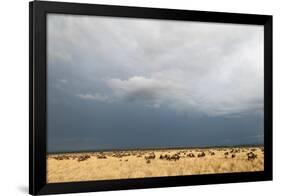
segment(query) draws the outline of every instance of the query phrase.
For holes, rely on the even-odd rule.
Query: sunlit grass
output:
[[[166,176],[189,175],[203,174],[224,173],[241,172],[260,171],[264,171],[264,156],[263,147],[243,147],[239,148],[219,148],[197,149],[178,149],[156,150],[134,151],[126,151],[86,153],[58,154],[49,155],[47,158],[47,182],[50,183],[60,182],[83,181],[118,179],[135,178]],[[165,159],[160,159],[161,156],[167,155]],[[203,156],[198,158],[198,154],[206,154]],[[247,154],[252,152],[252,155]],[[191,156],[192,153],[194,157]]]

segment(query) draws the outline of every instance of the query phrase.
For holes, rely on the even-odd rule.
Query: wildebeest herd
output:
[[[92,157],[96,157],[98,159],[106,159],[110,157],[118,158],[121,162],[123,157],[135,156],[138,158],[144,157],[144,160],[149,164],[153,160],[159,158],[160,160],[175,161],[186,158],[202,158],[208,156],[215,156],[216,154],[214,150],[206,149],[190,149],[188,150],[178,150],[176,153],[172,154],[168,151],[163,151],[167,153],[162,153],[157,157],[154,151],[125,151],[103,152],[90,153],[74,154],[52,155],[49,157],[58,160],[76,160],[79,162],[88,160]],[[243,153],[245,158],[249,161],[255,160],[259,156],[254,152],[258,149],[254,148],[242,148],[244,149],[236,148],[217,148],[216,151],[222,151],[225,159],[231,158],[234,159],[237,154]],[[263,147],[259,149],[264,153]],[[129,161],[126,158],[125,161]]]

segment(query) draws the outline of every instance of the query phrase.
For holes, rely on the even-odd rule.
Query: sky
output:
[[[263,76],[263,26],[219,23],[163,20],[109,17],[55,14],[47,14],[47,152],[89,151],[119,149],[159,148],[172,147],[191,147],[263,144],[264,131],[263,124],[264,119]]]

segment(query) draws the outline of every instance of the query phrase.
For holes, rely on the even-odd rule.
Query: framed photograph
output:
[[[30,111],[30,194],[51,194],[161,187],[272,180],[272,16],[261,15],[134,7],[34,1],[29,3],[30,15]]]

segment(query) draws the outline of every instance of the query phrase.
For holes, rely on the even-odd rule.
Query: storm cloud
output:
[[[178,117],[185,119],[191,116],[201,118],[234,118],[236,123],[238,118],[252,117],[257,118],[253,127],[258,130],[245,135],[245,138],[254,138],[261,135],[262,129],[258,119],[263,119],[263,26],[255,25],[228,24],[144,19],[90,16],[83,16],[56,14],[48,14],[47,21],[48,46],[47,50],[48,64],[48,98],[50,115],[55,115],[57,107],[61,104],[79,105],[84,104],[97,107],[106,104],[110,113],[116,109],[117,105],[125,105],[131,108],[131,113],[147,112],[156,111],[179,115],[170,119],[171,123]],[[77,107],[75,111],[77,115],[84,112]],[[119,115],[129,115],[120,108]],[[55,137],[54,131],[50,130],[50,138]],[[107,119],[110,123],[111,119],[108,115]],[[141,110],[142,106],[146,108],[145,111]],[[175,124],[174,131],[178,128]],[[224,137],[229,139],[229,134]]]

